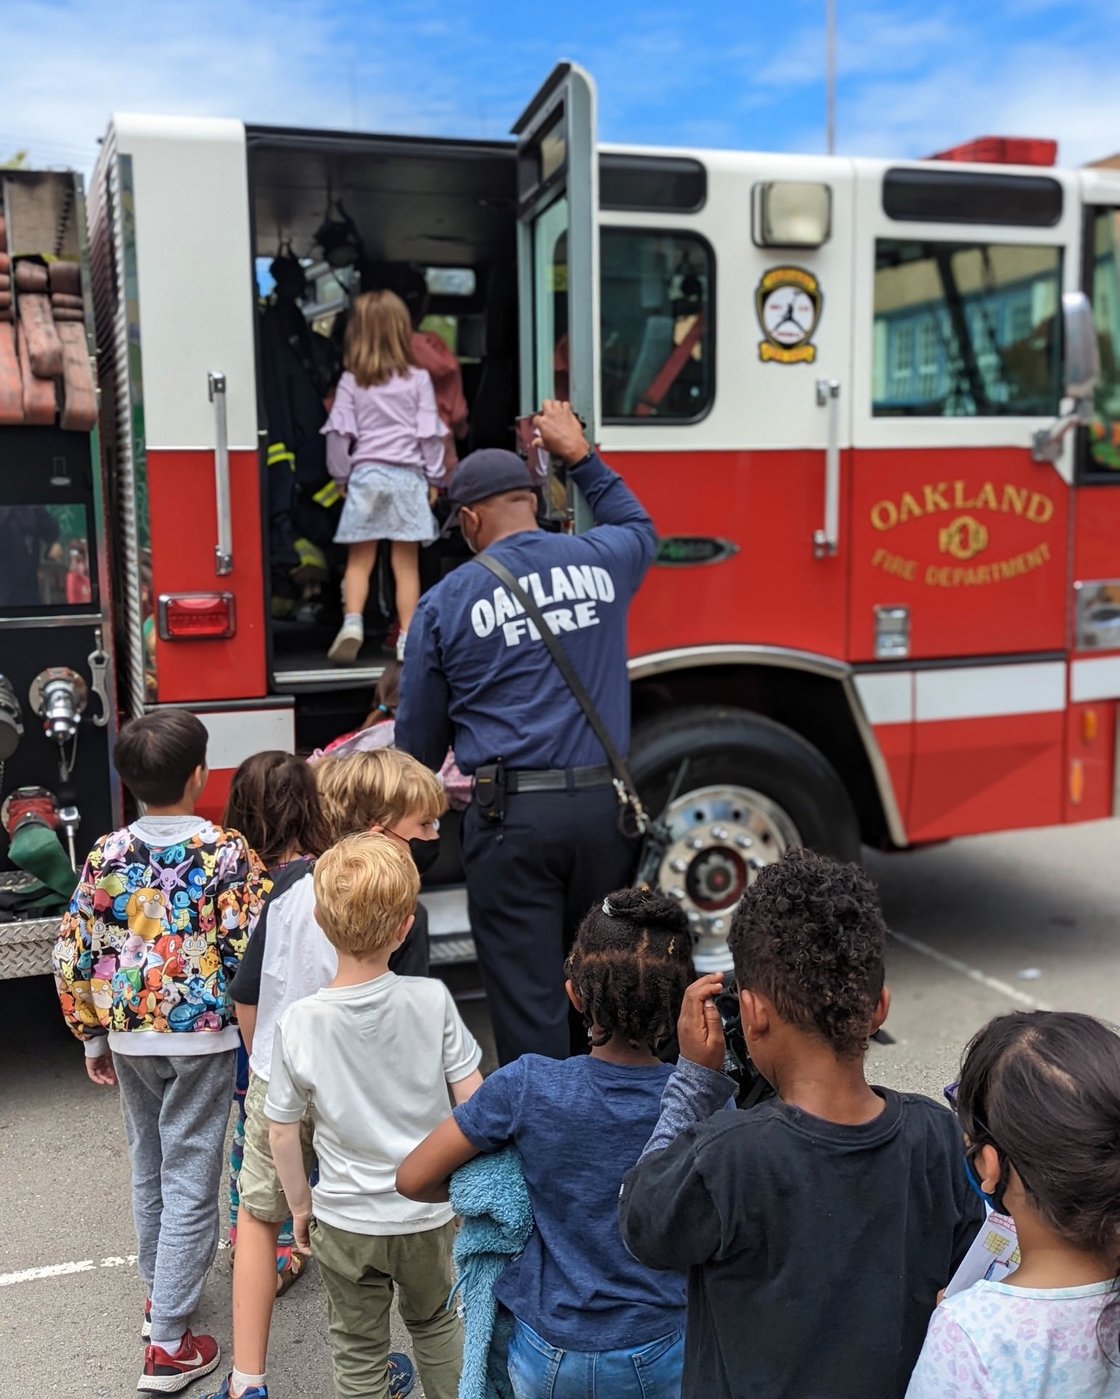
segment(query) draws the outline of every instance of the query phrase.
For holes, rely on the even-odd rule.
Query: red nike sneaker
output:
[[[185,1388],[196,1379],[213,1371],[219,1363],[220,1349],[215,1339],[208,1335],[195,1336],[187,1329],[178,1351],[170,1353],[160,1346],[148,1344],[146,1348],[143,1371],[137,1386],[138,1392],[159,1394],[176,1393]]]

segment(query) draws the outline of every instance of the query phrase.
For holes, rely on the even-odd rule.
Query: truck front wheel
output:
[[[693,932],[698,970],[725,970],[731,963],[725,941],[734,909],[757,872],[800,844],[843,861],[859,859],[860,829],[852,803],[834,768],[817,749],[784,725],[740,710],[692,706],[634,730],[631,763],[633,777],[649,813],[663,813],[673,837],[661,863],[659,886],[686,909]]]

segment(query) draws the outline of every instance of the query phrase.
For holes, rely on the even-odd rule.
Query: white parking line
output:
[[[135,1264],[137,1255],[132,1254],[122,1256],[110,1256],[97,1261],[90,1259],[21,1270],[0,1275],[0,1287],[35,1281],[65,1275],[89,1272],[101,1268],[115,1268]]]
[[[904,946],[989,989],[1029,1009],[1050,1010],[1050,1006],[1013,986],[918,940],[892,930],[889,935]]]

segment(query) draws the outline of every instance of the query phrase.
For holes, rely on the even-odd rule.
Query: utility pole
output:
[[[828,126],[828,155],[836,155],[836,0],[825,0],[825,90],[826,126]]]

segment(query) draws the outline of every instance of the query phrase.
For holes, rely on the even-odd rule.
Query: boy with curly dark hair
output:
[[[884,982],[885,926],[873,884],[862,870],[797,849],[761,872],[735,913],[730,939],[745,1039],[755,1065],[778,1095],[746,1112],[724,1112],[734,1084],[722,1073],[725,1040],[713,999],[723,980],[711,975],[688,989],[679,1022],[680,1060],[663,1096],[660,1120],[639,1163],[625,1178],[621,1201],[622,1235],[633,1255],[654,1268],[690,1271],[683,1399],[786,1399],[901,1399],[917,1358],[931,1312],[983,1218],[983,1206],[966,1181],[959,1130],[950,1111],[923,1097],[867,1085],[863,1059],[869,1040],[886,1019],[890,996]]]

